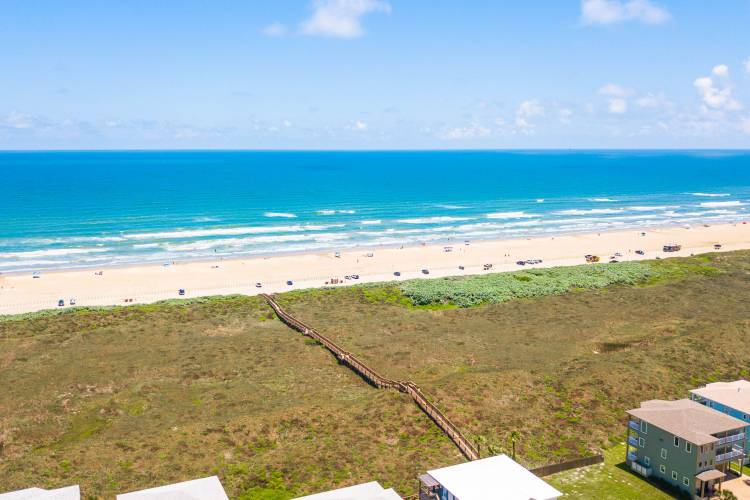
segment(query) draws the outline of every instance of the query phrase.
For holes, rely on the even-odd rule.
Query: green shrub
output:
[[[646,281],[654,275],[652,267],[647,264],[636,262],[586,265],[527,270],[509,273],[497,273],[465,277],[406,281],[401,286],[401,292],[412,301],[413,305],[452,304],[461,307],[468,307],[486,303],[498,303],[517,298],[528,298],[565,293],[574,289],[595,289],[617,284],[634,284]]]

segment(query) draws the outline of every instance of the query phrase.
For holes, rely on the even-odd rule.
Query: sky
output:
[[[530,0],[526,1],[386,0],[183,0],[110,2],[74,0],[3,0],[0,4],[0,149],[371,149],[750,148],[750,0]]]

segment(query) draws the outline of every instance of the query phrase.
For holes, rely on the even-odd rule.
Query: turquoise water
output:
[[[14,272],[221,257],[346,249],[355,247],[508,238],[661,226],[744,221],[750,204],[750,152],[465,152],[0,152],[0,173],[3,188],[0,200],[0,272]]]

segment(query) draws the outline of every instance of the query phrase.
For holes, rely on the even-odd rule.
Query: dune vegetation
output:
[[[6,317],[0,323],[0,467],[3,488],[80,484],[84,496],[111,498],[116,493],[218,473],[231,498],[285,498],[375,479],[405,495],[415,493],[417,473],[464,460],[457,450],[403,394],[371,388],[317,344],[282,325],[259,297],[220,297],[137,306],[77,310]],[[516,451],[517,459],[529,467],[594,453],[619,445],[624,433],[624,410],[645,399],[684,397],[688,388],[711,381],[748,377],[750,364],[750,251],[620,265],[587,266],[465,278],[292,292],[277,296],[281,305],[392,379],[412,379],[486,454]],[[554,481],[561,489],[592,498],[612,474],[589,474],[583,487],[575,474]],[[648,498],[649,485],[636,480],[631,498]]]

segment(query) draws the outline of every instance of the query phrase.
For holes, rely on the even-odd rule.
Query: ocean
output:
[[[0,272],[7,273],[250,256],[299,252],[335,251],[354,248],[526,237],[678,225],[712,224],[745,221],[750,203],[750,152],[714,151],[585,151],[265,152],[167,151],[155,152],[0,152]]]

